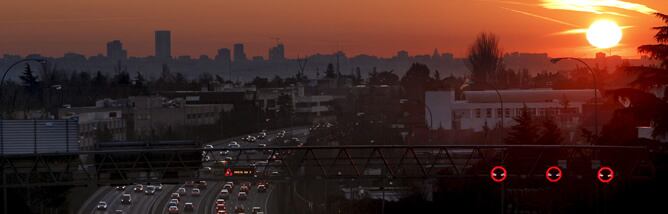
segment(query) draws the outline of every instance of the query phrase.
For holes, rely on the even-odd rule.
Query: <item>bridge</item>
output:
[[[342,146],[285,146],[230,148],[172,149],[144,149],[101,151],[81,151],[73,153],[31,154],[7,155],[0,157],[0,165],[2,169],[2,188],[26,187],[107,185],[126,184],[145,180],[167,183],[179,183],[193,179],[214,181],[237,177],[246,179],[284,181],[320,179],[330,180],[353,179],[451,179],[481,177],[490,177],[490,170],[499,165],[507,169],[507,181],[518,179],[544,179],[547,169],[552,166],[559,167],[565,179],[569,177],[592,182],[598,169],[605,166],[614,170],[616,180],[639,180],[652,179],[655,175],[655,165],[652,158],[656,151],[646,146],[551,145],[382,145],[364,146],[346,145]],[[83,161],[81,157],[88,157],[89,161]],[[202,154],[193,158],[193,153]],[[157,153],[162,158],[155,158]]]

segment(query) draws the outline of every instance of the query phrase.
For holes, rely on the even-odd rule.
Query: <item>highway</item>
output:
[[[214,180],[208,179],[208,184],[206,188],[202,189],[200,196],[194,196],[190,193],[194,187],[186,187],[185,184],[163,184],[163,191],[156,191],[154,195],[147,195],[143,192],[133,192],[133,185],[129,185],[124,191],[115,190],[114,187],[100,187],[81,207],[78,214],[93,213],[97,214],[108,213],[116,213],[116,210],[121,210],[125,213],[168,213],[168,204],[171,194],[177,191],[177,189],[182,187],[186,189],[186,194],[180,196],[178,208],[180,213],[192,213],[205,214],[216,213],[215,203],[219,193],[223,188],[224,184],[228,181],[234,182],[234,186],[225,204],[227,213],[234,213],[235,206],[243,206],[245,209],[245,213],[251,213],[252,207],[260,207],[265,214],[270,213],[266,209],[269,199],[275,188],[272,184],[268,184],[266,192],[259,193],[257,189],[257,184],[253,182],[253,178],[234,177],[229,180]],[[279,131],[267,132],[267,137],[251,143],[241,140],[242,136],[216,141],[208,143],[216,148],[227,148],[228,144],[234,141],[238,142],[242,148],[249,147],[257,147],[257,144],[267,144],[267,146],[279,146],[278,140],[274,140]],[[288,136],[299,138],[301,142],[305,142],[305,138],[308,134],[308,128],[296,128],[294,129],[286,129]],[[238,195],[241,183],[250,183],[251,187],[246,200],[239,200]],[[236,157],[240,154],[210,154],[213,160],[222,160],[226,157]],[[121,204],[121,197],[123,193],[131,194],[132,204]],[[259,152],[254,154],[245,154],[251,159],[264,159],[267,155]],[[194,210],[190,212],[184,212],[184,204],[191,201],[194,205]],[[105,201],[108,205],[107,210],[97,210],[96,207],[99,201]],[[202,165],[205,166],[213,167],[212,162],[207,162]],[[251,163],[244,163],[240,161],[234,163],[241,165],[248,165]],[[202,178],[206,178],[207,174],[201,175]],[[260,133],[255,133],[250,136],[256,136]],[[268,172],[272,167],[267,167]],[[217,178],[222,177],[218,174]]]

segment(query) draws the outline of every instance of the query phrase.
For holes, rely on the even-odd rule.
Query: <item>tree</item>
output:
[[[512,126],[508,134],[509,136],[505,139],[505,143],[511,145],[529,145],[536,144],[538,137],[538,128],[535,123],[528,109],[525,104],[522,110],[521,114],[513,118],[517,125]]]
[[[27,92],[32,95],[36,95],[39,93],[40,89],[40,83],[37,76],[35,76],[29,64],[26,64],[23,74],[20,77],[23,83],[23,85]]]
[[[332,63],[329,63],[327,66],[326,72],[325,73],[325,77],[328,78],[333,79],[337,77],[337,75],[334,69],[334,67]]]
[[[561,131],[554,119],[555,118],[549,117],[545,117],[541,122],[541,128],[540,135],[538,138],[537,143],[541,145],[560,145],[563,141],[563,139]]]
[[[481,82],[489,82],[494,75],[502,68],[502,53],[499,47],[499,40],[495,34],[489,33],[480,33],[473,44],[469,49],[468,56],[468,61],[474,81]]]
[[[392,71],[386,71],[378,72],[374,70],[370,73],[369,74],[368,84],[373,85],[396,85],[399,81],[399,77]]]
[[[401,84],[408,97],[423,97],[427,86],[431,84],[433,80],[430,75],[431,73],[429,69],[426,65],[418,63],[414,63],[402,78],[401,80]]]
[[[646,54],[652,59],[659,60],[661,65],[648,67],[644,66],[628,66],[623,68],[628,72],[637,74],[637,78],[630,84],[631,88],[622,88],[608,91],[607,95],[615,100],[623,101],[622,104],[623,109],[616,110],[614,116],[622,118],[634,117],[636,123],[623,123],[625,125],[634,127],[644,125],[653,125],[654,129],[653,134],[654,137],[665,136],[668,131],[668,106],[667,99],[665,95],[668,90],[664,89],[664,96],[662,100],[658,98],[650,91],[659,89],[663,86],[668,85],[668,15],[657,13],[655,15],[664,22],[664,25],[652,28],[658,31],[654,37],[658,44],[643,45],[638,48],[638,52],[642,54]],[[620,119],[613,118],[611,122],[616,121],[620,121]],[[608,127],[615,127],[618,125],[611,125]]]

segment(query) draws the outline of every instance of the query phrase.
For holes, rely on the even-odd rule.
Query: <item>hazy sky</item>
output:
[[[286,46],[287,56],[294,57],[318,52],[327,53],[340,49],[351,55],[365,53],[386,56],[394,55],[398,50],[407,50],[411,54],[430,54],[436,47],[442,52],[453,52],[457,56],[464,56],[468,47],[478,33],[483,31],[494,32],[500,37],[503,50],[507,52],[547,52],[554,56],[591,57],[597,50],[589,46],[584,34],[557,35],[558,33],[576,28],[587,28],[592,21],[602,18],[611,19],[623,26],[633,26],[624,30],[624,37],[620,46],[612,49],[613,54],[637,57],[635,50],[640,44],[652,43],[653,32],[649,28],[662,23],[651,15],[620,9],[611,10],[622,14],[582,12],[548,9],[539,5],[546,0],[523,0],[505,1],[483,0],[24,0],[20,1],[5,1],[0,8],[0,54],[11,53],[23,54],[40,53],[51,56],[60,56],[67,51],[91,55],[105,52],[105,42],[116,39],[121,40],[131,56],[153,55],[153,30],[167,29],[172,31],[172,52],[174,56],[207,54],[213,56],[218,48],[229,47],[236,42],[244,42],[249,56],[262,55],[266,57],[267,49],[276,42],[274,37],[279,37]],[[658,11],[668,11],[668,0],[628,0],[634,3],[643,4]]]

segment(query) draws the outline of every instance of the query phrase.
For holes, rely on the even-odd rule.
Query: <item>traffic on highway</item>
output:
[[[99,214],[106,213],[114,214],[129,213],[205,213],[209,214],[242,213],[266,214],[269,201],[274,190],[274,184],[258,179],[258,175],[267,175],[283,173],[276,167],[271,167],[275,163],[277,154],[262,152],[247,152],[243,154],[224,150],[219,152],[202,152],[203,165],[198,173],[198,177],[181,184],[164,184],[157,182],[138,182],[126,185],[101,187],[83,204],[78,213],[82,214],[87,213]],[[276,146],[289,143],[302,145],[308,133],[308,128],[298,128],[289,130],[263,131],[249,135],[241,136],[213,142],[204,145],[202,149],[239,148],[246,148]],[[235,160],[242,155],[247,158]],[[265,161],[247,161],[265,159]],[[237,169],[248,169],[246,172]],[[222,173],[224,179],[220,179]],[[235,166],[233,171],[231,166]]]

